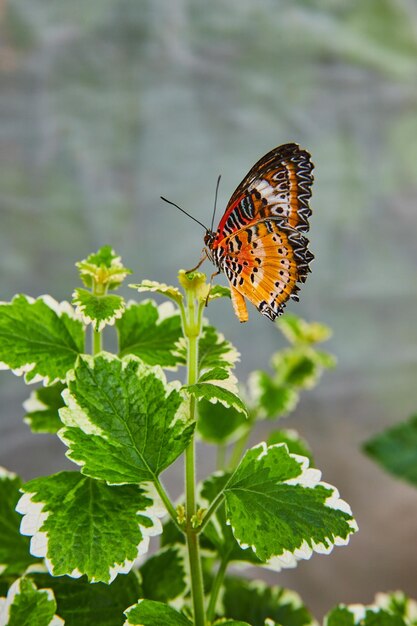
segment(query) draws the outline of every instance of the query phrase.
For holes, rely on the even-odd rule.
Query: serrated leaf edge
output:
[[[5,305],[11,305],[18,298],[23,297],[29,304],[33,304],[39,300],[43,301],[45,305],[56,313],[58,317],[62,317],[63,314],[67,314],[72,319],[82,322],[82,319],[77,315],[75,310],[68,301],[63,301],[59,302],[47,294],[34,298],[25,294],[18,294],[13,298],[11,302],[0,301],[0,306]],[[27,375],[37,366],[35,362],[24,364],[18,368],[12,369],[5,363],[0,361],[0,370],[8,370],[17,376],[24,376],[26,384],[34,384],[42,381],[44,386],[49,386],[61,380],[57,377],[53,379],[37,373],[33,378],[28,379]]]
[[[176,553],[184,571],[184,589],[174,598],[169,598],[169,605],[179,611],[186,605],[186,598],[191,588],[191,578],[189,560],[186,546],[182,544],[169,544],[159,549],[153,556],[157,556],[174,549]]]
[[[253,589],[261,594],[270,589],[273,593],[276,590],[280,590],[279,599],[280,604],[290,605],[295,610],[305,606],[305,605],[300,595],[295,591],[287,588],[281,587],[270,586],[262,580],[253,579],[251,580],[245,580],[249,588]],[[311,622],[305,622],[303,626],[320,626],[311,614]],[[272,626],[273,626],[277,623],[273,620],[267,617],[264,626],[266,626],[269,619]],[[221,605],[224,613],[223,596],[221,598]]]
[[[0,598],[0,626],[5,626],[8,624],[10,615],[10,609],[14,601],[15,597],[21,593],[21,585],[23,578],[21,577],[14,581],[8,591],[6,598]],[[39,594],[46,595],[50,601],[55,601],[55,597],[52,589],[47,588],[37,589],[33,583],[33,586]],[[49,626],[63,626],[65,622],[63,619],[56,615],[54,615],[48,625]]]
[[[124,299],[120,296],[116,296],[120,299],[120,303],[118,308],[115,308],[111,314],[104,318],[100,319],[99,323],[97,325],[97,318],[93,318],[89,316],[85,313],[86,304],[80,303],[76,295],[77,291],[76,289],[73,294],[73,303],[76,305],[75,310],[78,315],[85,325],[93,324],[92,325],[96,331],[100,332],[108,325],[112,326],[115,324],[116,320],[121,318],[124,312],[126,307]]]
[[[284,443],[280,443],[269,446],[264,441],[250,449],[252,450],[261,449],[256,460],[259,460],[268,453],[268,449],[284,446],[291,457],[300,465],[301,473],[295,478],[282,481],[283,484],[294,485],[300,485],[306,488],[314,488],[319,485],[332,492],[324,501],[323,506],[344,512],[352,516],[352,512],[348,503],[340,498],[338,490],[333,486],[320,480],[321,476],[320,470],[309,467],[309,458],[288,452],[288,446]],[[345,521],[353,531],[345,538],[337,536],[332,540],[328,538],[330,542],[329,546],[311,540],[311,546],[305,539],[295,551],[284,550],[281,554],[271,557],[266,563],[262,563],[262,567],[278,572],[284,569],[296,567],[298,560],[309,560],[313,553],[328,554],[333,550],[334,546],[341,546],[349,544],[350,534],[359,530],[356,520],[352,517]],[[226,524],[230,525],[237,542],[243,550],[250,548],[256,554],[256,547],[240,541],[230,519],[226,516]]]
[[[79,406],[76,400],[68,387],[61,393],[66,406],[59,409],[59,415],[65,426],[57,432],[58,437],[70,448],[70,444],[65,437],[65,432],[67,427],[75,427],[79,428],[86,434],[97,435],[108,441],[109,439],[108,433],[95,424],[90,421],[85,410]],[[138,366],[136,373],[138,379],[145,375],[153,375],[162,382],[165,389],[165,399],[173,391],[181,392],[181,383],[178,381],[167,382],[166,376],[163,370],[160,366],[150,366],[134,355],[127,355],[121,358],[111,353],[104,351],[95,356],[85,354],[80,355],[79,359],[86,363],[91,370],[94,370],[96,358],[102,358],[110,362],[115,361],[121,362],[123,371],[131,361],[136,362]],[[188,419],[187,407],[183,401],[179,407],[170,425],[173,426],[179,421],[185,423]],[[68,386],[75,378],[75,371],[71,370],[67,376],[67,380]],[[81,467],[86,463],[77,460],[76,463]]]
[[[183,296],[178,288],[167,284],[156,281],[144,280],[140,283],[134,284],[130,284],[129,287],[137,290],[139,293],[144,292],[154,292],[159,293],[168,297],[179,303],[183,301]]]
[[[215,372],[216,370],[227,374],[227,378],[218,378],[214,377],[209,379],[197,381],[196,385],[184,386],[183,388],[188,394],[193,395],[199,399],[204,399],[213,404],[219,403],[228,408],[232,408],[239,412],[245,414],[247,417],[248,412],[246,407],[238,394],[239,394],[237,378],[234,375],[229,368],[223,368],[217,367],[205,371],[203,376],[210,374],[211,371]],[[204,386],[213,390],[218,388],[232,394],[233,398],[228,399],[215,396],[207,397],[199,393],[198,387]]]
[[[46,502],[36,502],[31,499],[37,494],[33,492],[24,492],[16,507],[16,511],[23,516],[20,527],[21,535],[31,536],[30,547],[30,552],[33,556],[44,558],[46,566],[50,574],[54,576],[54,564],[48,557],[48,533],[41,530],[44,523],[50,515],[50,511],[42,511]],[[121,563],[116,563],[109,567],[109,585],[119,574],[125,574],[129,573],[137,558],[148,552],[150,537],[162,534],[162,526],[160,518],[166,514],[166,510],[161,511],[159,504],[153,502],[143,510],[138,511],[139,514],[151,520],[152,526],[144,526],[138,522],[142,535],[142,539],[136,547],[137,553],[134,559],[126,559]],[[76,568],[65,574],[72,578],[80,578],[84,573]],[[101,578],[92,577],[89,582],[103,582]]]
[[[17,478],[17,474],[13,472],[2,466],[0,466],[0,480],[13,480]]]

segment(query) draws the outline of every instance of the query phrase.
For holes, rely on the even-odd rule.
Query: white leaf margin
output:
[[[251,589],[261,594],[270,589],[273,593],[279,589],[279,604],[289,606],[295,611],[301,608],[307,608],[300,595],[296,591],[281,587],[268,586],[263,580],[245,580],[250,590]],[[219,603],[223,613],[225,612],[224,601],[224,588],[221,593]],[[303,625],[305,626],[319,626],[319,624],[311,614],[311,620]],[[275,626],[276,622],[270,618],[266,618],[264,626]]]
[[[78,290],[76,289],[73,293],[73,303],[75,306],[75,312],[83,322],[86,325],[92,325],[95,331],[100,332],[108,325],[113,326],[118,318],[119,320],[125,312],[126,306],[124,299],[120,296],[116,296],[119,300],[119,306],[114,308],[111,314],[106,317],[99,320],[97,318],[93,318],[86,314],[85,311],[87,305],[80,300],[77,294]],[[95,297],[100,298],[100,295]],[[104,298],[107,296],[101,296]]]
[[[22,578],[18,578],[11,586],[8,591],[6,598],[0,598],[0,626],[7,626],[10,616],[10,611],[15,599],[21,592],[21,588]],[[55,597],[51,589],[45,588],[47,589],[37,589],[38,594],[47,595],[48,601],[55,601]],[[63,619],[56,615],[54,615],[48,625],[49,626],[63,626],[65,623]]]
[[[187,550],[185,544],[176,544],[167,544],[150,556],[158,556],[170,551],[176,552],[176,555],[184,572],[183,580],[185,587],[183,591],[179,592],[178,596],[169,599],[169,605],[179,611],[187,605],[187,596],[191,588],[191,577],[189,561]],[[139,568],[146,560],[141,558],[140,562],[137,564]],[[167,513],[164,507],[165,515]]]
[[[370,605],[354,604],[346,605],[341,603],[335,606],[329,613],[324,616],[323,622],[323,626],[327,626],[328,622],[329,614],[331,614],[336,610],[346,610],[352,615],[354,620],[354,624],[358,626],[362,623],[366,616],[366,612],[371,612],[375,614],[375,615],[382,611],[387,611],[390,613],[386,608],[375,605]]]
[[[222,368],[212,368],[213,370],[217,369],[227,373],[227,378],[217,378],[215,377],[197,381],[196,385],[184,386],[183,388],[185,392],[199,399],[204,399],[213,404],[220,403],[227,408],[231,407],[237,411],[247,416],[248,412],[246,406],[239,396],[238,381],[230,369]],[[216,395],[217,389],[228,393],[226,397],[220,393]],[[204,388],[212,395],[205,395]],[[210,374],[211,370],[207,370],[203,375]]]
[[[17,478],[17,474],[13,472],[2,466],[0,466],[0,480],[13,480]]]
[[[65,314],[72,319],[79,321],[83,323],[82,317],[79,316],[76,311],[68,301],[63,301],[59,302],[48,294],[42,295],[35,299],[32,297],[25,294],[19,294],[10,302],[4,301],[0,301],[0,306],[12,304],[16,297],[23,297],[29,304],[33,304],[39,300],[43,301],[46,306],[56,313],[57,317],[61,317]],[[18,368],[12,369],[5,363],[0,361],[0,370],[10,370],[15,376],[24,376],[25,382],[27,384],[33,384],[43,382],[43,386],[49,386],[57,382],[62,380],[58,378],[51,379],[47,376],[37,374],[32,378],[28,378],[28,374],[37,366],[35,362],[24,364]]]
[[[134,604],[127,608],[124,612],[124,614],[127,618],[123,625],[124,626],[143,626],[143,624],[139,624],[136,620],[135,622],[130,621],[129,615],[133,611],[143,602],[156,602],[141,598]],[[178,612],[178,617],[181,618],[181,626],[186,624],[192,626],[192,624],[188,618],[183,614],[178,611],[175,607],[170,604],[166,604],[157,602],[157,604],[162,604],[160,605],[165,606],[168,611],[174,611]],[[147,621],[147,626],[149,626],[151,622]],[[158,624],[162,623],[158,619]]]
[[[144,292],[155,292],[169,297],[173,300],[179,304],[183,302],[183,296],[178,288],[156,281],[148,280],[144,280],[140,283],[134,284],[129,284],[129,287],[137,290],[139,293]]]
[[[109,440],[109,433],[101,428],[90,420],[87,412],[79,406],[76,400],[68,387],[63,390],[62,395],[66,406],[59,409],[59,414],[64,426],[57,434],[64,444],[70,447],[70,443],[65,440],[65,433],[66,427],[75,427],[80,428],[86,435],[96,435],[101,437],[106,440]],[[131,361],[136,362],[138,366],[136,373],[138,381],[149,375],[153,376],[162,382],[165,390],[165,399],[169,396],[172,391],[181,392],[181,383],[177,381],[168,382],[164,370],[159,366],[150,366],[134,355],[127,355],[121,359],[114,354],[103,351],[99,353],[96,357],[86,354],[79,356],[88,366],[93,372],[95,365],[95,359],[100,358],[107,360],[109,362],[116,361],[120,361],[122,365],[122,373]],[[180,405],[170,425],[172,427],[179,421],[184,424],[188,421],[187,404],[184,400]],[[72,380],[75,380],[75,373],[72,369],[68,374],[67,379],[68,386]],[[84,462],[77,462],[78,465],[83,466]]]
[[[300,560],[309,560],[314,552],[321,554],[330,554],[335,546],[343,546],[349,543],[350,535],[358,531],[358,525],[352,514],[349,504],[341,498],[337,489],[332,485],[321,480],[321,470],[309,467],[309,458],[289,453],[286,443],[280,443],[269,446],[264,441],[255,446],[251,450],[259,449],[260,452],[256,460],[260,459],[268,453],[268,449],[284,446],[291,457],[300,465],[301,473],[295,478],[282,481],[282,484],[297,485],[313,489],[318,486],[332,491],[323,504],[326,507],[341,511],[351,516],[347,523],[352,530],[345,538],[336,535],[332,541],[329,537],[330,546],[311,541],[312,546],[305,540],[292,552],[286,549],[279,555],[274,556],[260,566],[279,573],[282,569],[295,568]],[[232,532],[241,548],[246,549],[251,548],[256,555],[256,546],[247,544],[240,541],[230,519],[226,516],[226,523],[231,526]],[[227,490],[227,484],[224,489]]]
[[[55,577],[54,564],[48,557],[48,533],[41,530],[44,523],[48,518],[51,512],[42,510],[46,502],[34,502],[32,498],[36,493],[26,492],[21,497],[15,510],[23,516],[20,527],[21,535],[31,536],[30,547],[30,552],[33,556],[45,559],[45,564],[50,574]],[[149,547],[150,537],[160,535],[163,529],[160,519],[166,515],[166,510],[162,506],[159,498],[148,507],[142,510],[138,510],[137,514],[150,519],[152,526],[143,526],[138,522],[139,527],[143,538],[136,547],[137,553],[134,559],[126,559],[120,563],[114,563],[109,569],[109,579],[106,584],[113,582],[117,575],[129,573],[138,558],[147,552]],[[75,568],[72,572],[65,574],[72,578],[79,578],[84,574]],[[89,582],[103,582],[102,580],[92,577]],[[144,496],[150,494],[152,490],[145,490]]]
[[[413,623],[417,623],[417,600],[410,598],[402,591],[395,591],[387,593],[380,592],[375,595],[374,601],[375,605],[388,611],[392,611],[392,606],[393,602],[405,604],[405,619]]]

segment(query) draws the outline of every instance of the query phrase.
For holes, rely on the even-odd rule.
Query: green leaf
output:
[[[216,550],[219,556],[224,560],[229,562],[233,561],[248,562],[254,564],[263,564],[252,550],[246,550],[241,548],[234,536],[231,527],[227,523],[224,502],[217,509],[206,526],[203,532],[203,537],[210,542],[212,549]],[[214,501],[216,497],[224,488],[230,478],[229,474],[221,473],[217,473],[203,482],[200,489],[199,500],[199,506],[205,509],[209,508],[210,503]]]
[[[208,370],[215,367],[226,368],[233,368],[238,360],[240,360],[240,355],[236,348],[228,341],[224,338],[223,334],[219,333],[214,327],[208,325],[203,328],[202,336],[199,341],[199,367],[200,371]]]
[[[185,391],[189,394],[193,396],[198,400],[204,399],[212,403],[220,402],[226,407],[230,407],[239,412],[247,416],[247,408],[237,394],[237,380],[233,374],[228,370],[220,368],[214,368],[203,373],[196,384],[184,386]]]
[[[286,416],[295,409],[299,399],[299,394],[292,388],[284,384],[275,382],[266,372],[260,371],[253,371],[249,378],[249,386],[251,398],[256,407],[258,418],[276,419],[278,417]]]
[[[23,574],[28,566],[37,560],[29,554],[29,540],[25,537],[21,535],[19,531],[21,519],[15,510],[16,505],[20,497],[21,480],[15,474],[0,467],[0,570],[3,575],[19,575]]]
[[[347,606],[343,605],[339,605],[333,609],[324,617],[323,626],[355,626],[356,622],[355,616],[355,612],[351,611]],[[359,604],[358,608],[362,617],[366,614],[363,606]]]
[[[59,382],[47,387],[41,387],[32,392],[28,400],[23,404],[24,408],[27,412],[24,420],[30,427],[33,432],[54,434],[63,426],[59,416],[59,411],[65,404],[61,394],[66,387],[63,383]]]
[[[129,608],[125,613],[127,619],[124,626],[192,626],[192,622],[180,612],[162,603],[150,600],[140,600],[137,604]]]
[[[186,355],[178,353],[179,343],[183,336],[180,316],[171,303],[164,303],[158,307],[152,300],[138,304],[130,302],[124,314],[116,323],[119,339],[120,356],[132,354],[140,358],[146,363],[163,367],[175,368],[179,365],[186,365]]]
[[[309,559],[313,552],[329,553],[335,545],[347,545],[350,535],[358,529],[346,502],[340,499],[337,490],[328,484],[319,482],[322,474],[317,470],[308,468],[308,459],[289,454],[286,445],[267,446],[262,443],[247,451],[224,490],[227,520],[231,524],[235,538],[243,548],[252,548],[259,559],[278,571],[284,567],[293,567],[299,559]]]
[[[246,619],[254,626],[264,626],[265,620],[270,620],[283,626],[309,626],[315,624],[315,620],[305,606],[297,593],[278,586],[269,587],[263,581],[251,581],[236,577],[226,577],[224,584],[224,590],[222,598],[222,614],[238,619]]]
[[[277,375],[277,380],[281,383],[297,389],[301,388],[310,389],[315,385],[321,372],[318,368],[314,358],[314,350],[296,349],[291,348],[277,353],[273,356],[272,363]]]
[[[144,491],[133,485],[111,487],[100,481],[92,480],[76,472],[62,472],[51,476],[32,480],[21,487],[24,493],[17,506],[18,512],[24,515],[21,526],[21,533],[32,536],[31,551],[34,556],[45,557],[48,569],[53,576],[67,575],[77,578],[85,574],[93,582],[111,582],[117,574],[129,572],[136,558],[148,550],[149,536],[161,533],[162,529],[158,517],[163,513],[156,510],[153,501],[144,495]]]
[[[192,437],[195,424],[188,421],[187,409],[188,405],[178,390],[179,384],[168,383],[161,368],[148,366],[132,355],[121,360],[106,352],[94,357],[84,356],[80,358],[68,384],[68,391],[63,393],[67,407],[60,410],[60,416],[66,427],[59,432],[59,436],[69,448],[66,456],[82,466],[82,472],[92,477],[102,479],[112,484],[131,483],[136,484],[143,481],[152,481],[184,451]]]
[[[215,404],[205,399],[198,401],[198,410],[199,418],[197,424],[198,431],[202,439],[208,442],[216,444],[225,444],[230,443],[236,440],[245,432],[248,422],[245,414],[233,408],[224,406],[220,401]]]
[[[408,625],[415,626],[417,623],[417,602],[409,598],[401,591],[395,591],[397,592],[385,593],[378,593],[375,598],[375,605],[391,613],[398,615],[403,618]]]
[[[86,577],[74,579],[67,576],[53,577],[45,573],[31,573],[30,576],[38,587],[47,587],[53,590],[57,604],[57,612],[65,621],[65,626],[90,626],[94,624],[98,626],[122,626],[124,621],[123,613],[127,606],[133,605],[142,594],[139,579],[137,572],[133,571],[126,575],[118,576],[110,585],[102,583],[89,584]]]
[[[124,267],[121,261],[121,257],[116,255],[113,249],[109,246],[104,246],[97,251],[99,252],[89,255],[86,259],[76,263],[76,267],[80,270],[80,277],[86,287],[91,288],[100,284],[105,289],[115,290],[132,271]]]
[[[38,590],[32,581],[27,578],[21,578],[16,580],[10,588],[6,599],[0,597],[0,624],[7,626],[59,626],[64,624],[63,620],[55,614],[56,608],[56,603],[52,591],[49,589]]]
[[[330,354],[326,352],[314,349],[314,360],[318,366],[324,369],[333,369],[337,365],[337,361],[334,355]]]
[[[44,379],[47,385],[58,380],[64,380],[67,372],[73,367],[79,353],[83,352],[84,340],[84,334],[83,327],[80,321],[73,318],[74,312],[71,306],[67,302],[58,303],[47,295],[36,300],[24,295],[20,295],[15,297],[11,303],[0,303],[0,368],[4,369],[11,368],[16,375],[25,374],[25,381],[30,382],[36,382]]]
[[[289,453],[307,457],[310,463],[311,468],[313,465],[313,459],[311,451],[306,441],[300,437],[296,430],[288,429],[281,429],[273,432],[268,436],[267,445],[269,446],[282,443],[286,443]]]
[[[278,327],[287,339],[287,340],[293,344],[313,344],[322,342],[328,340],[331,336],[332,333],[329,327],[316,322],[309,323],[295,315],[287,312],[287,313],[276,321]]]
[[[407,622],[399,615],[390,612],[375,606],[368,606],[358,605],[346,606],[341,604],[329,612],[324,619],[324,626],[407,626]]]
[[[216,286],[212,286],[209,294],[208,301],[212,301],[219,298],[226,297],[230,299],[231,297],[231,293],[230,288],[219,285],[214,285]]]
[[[113,295],[96,295],[84,289],[79,288],[74,290],[72,303],[76,308],[76,312],[83,320],[84,324],[92,324],[95,331],[101,331],[107,325],[114,325],[115,321],[122,316],[125,308],[125,301],[121,296]]]
[[[323,352],[319,352],[309,346],[292,348],[275,353],[272,359],[272,364],[276,372],[276,379],[278,383],[288,385],[297,389],[310,389],[314,387],[322,374],[324,368],[331,368],[335,366],[336,362],[333,356]]]
[[[178,288],[168,285],[164,283],[160,283],[156,281],[144,280],[140,283],[136,284],[131,284],[128,286],[140,292],[155,292],[165,296],[169,298],[178,304],[181,304],[183,300],[183,296]]]
[[[183,597],[188,589],[188,581],[185,567],[185,554],[182,546],[175,545],[164,548],[149,558],[140,569],[142,579],[143,597],[147,599],[163,602],[171,602],[179,598]]]
[[[414,415],[407,421],[394,426],[377,435],[365,443],[363,447],[366,453],[388,471],[397,477],[417,486],[417,415]]]

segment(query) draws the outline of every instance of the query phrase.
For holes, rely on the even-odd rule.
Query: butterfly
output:
[[[309,263],[314,257],[308,248],[308,240],[305,235],[309,228],[311,187],[313,182],[313,166],[309,153],[293,142],[280,146],[267,153],[253,166],[232,195],[216,230],[209,229],[199,222],[206,229],[204,255],[195,269],[208,257],[216,266],[218,270],[215,274],[223,272],[229,281],[234,311],[241,322],[246,322],[248,318],[246,299],[250,301],[263,315],[272,320],[282,314],[285,305],[290,298],[298,302],[299,283],[304,283],[310,270]]]

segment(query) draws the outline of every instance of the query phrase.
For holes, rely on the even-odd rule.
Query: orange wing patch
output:
[[[269,218],[241,230],[223,241],[223,249],[222,268],[230,282],[234,309],[240,321],[247,321],[246,307],[242,301],[244,297],[253,303],[261,313],[273,320],[282,313],[284,305],[289,298],[298,299],[297,293],[299,289],[297,283],[305,281],[309,270],[308,263],[314,257],[307,249],[307,240],[303,235],[291,227],[284,221],[279,221]]]

